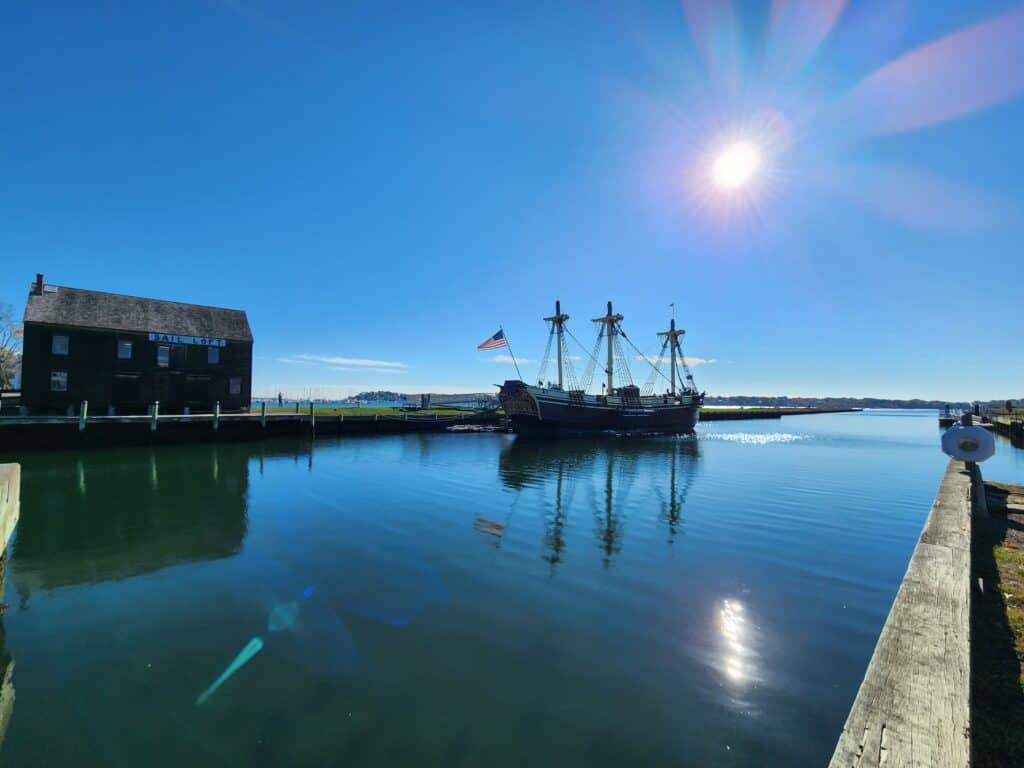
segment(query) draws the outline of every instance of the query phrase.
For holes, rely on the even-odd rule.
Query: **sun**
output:
[[[731,192],[748,188],[756,179],[762,167],[762,157],[757,147],[749,141],[738,140],[725,145],[713,156],[710,168],[710,181],[715,188],[724,192]]]

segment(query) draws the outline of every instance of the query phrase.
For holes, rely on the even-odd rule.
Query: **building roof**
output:
[[[252,335],[245,311],[220,308],[57,286],[46,285],[40,295],[34,291],[29,295],[24,315],[24,322],[108,330],[147,332],[220,338],[238,341],[252,341]]]

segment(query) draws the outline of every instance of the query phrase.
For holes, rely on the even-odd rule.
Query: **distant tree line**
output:
[[[705,404],[713,405],[775,407],[865,408],[936,409],[941,409],[948,405],[953,409],[967,409],[973,406],[973,402],[915,399],[835,397],[802,397],[745,395],[727,396],[709,396],[705,400]],[[350,401],[393,401],[402,400],[412,395],[389,391],[366,391],[350,397]],[[981,402],[982,407],[999,408],[1011,408],[1011,400],[1001,399]]]
[[[369,391],[362,392],[346,399],[349,401],[393,401],[402,400],[405,396],[400,393],[389,391]]]

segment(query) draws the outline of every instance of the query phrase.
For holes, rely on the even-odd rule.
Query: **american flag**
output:
[[[507,347],[507,343],[504,334],[503,330],[499,330],[499,331],[478,345],[478,350],[490,350]]]

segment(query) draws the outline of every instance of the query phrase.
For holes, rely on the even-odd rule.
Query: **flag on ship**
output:
[[[507,343],[504,334],[503,330],[499,330],[499,331],[478,345],[478,350],[490,350],[507,347]]]

